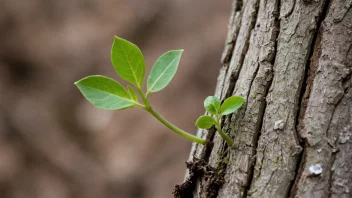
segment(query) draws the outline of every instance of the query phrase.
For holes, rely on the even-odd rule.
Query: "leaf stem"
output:
[[[151,92],[149,91],[148,90],[145,96],[147,99],[148,97]]]
[[[147,111],[151,114],[162,123],[167,127],[178,134],[190,140],[203,145],[207,142],[203,139],[188,133],[180,129],[169,122],[165,119],[152,108],[147,98],[140,88],[138,90],[139,92],[145,105],[142,108]]]
[[[139,93],[142,98],[143,101],[145,105],[145,106],[141,108],[144,108],[145,110],[145,107],[151,107],[151,106],[148,99],[147,98],[141,89],[142,88],[137,88],[137,89]]]
[[[217,130],[222,138],[225,140],[230,147],[233,145],[233,141],[231,137],[229,136],[224,132],[223,131],[220,126],[220,122],[218,120],[220,120],[218,116],[217,115],[218,119],[215,125]]]
[[[150,113],[157,119],[161,122],[167,127],[178,134],[190,140],[204,145],[206,142],[207,141],[203,139],[188,133],[180,129],[169,122],[156,112],[154,110],[152,107],[148,107],[150,108],[145,108],[145,110],[146,110]]]

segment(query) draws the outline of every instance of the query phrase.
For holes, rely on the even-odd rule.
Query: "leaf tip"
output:
[[[74,85],[78,86],[81,81],[82,80],[79,80],[75,82],[74,81]]]
[[[180,53],[181,55],[184,51],[184,49],[180,49],[176,50],[173,50]]]
[[[181,53],[182,54],[184,50],[185,49],[178,49],[174,50],[171,50],[165,53],[176,53],[174,52],[178,53]]]

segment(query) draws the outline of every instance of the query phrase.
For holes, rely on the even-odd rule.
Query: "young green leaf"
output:
[[[131,97],[131,99],[132,99],[137,102],[138,102],[138,98],[137,94],[132,87],[128,85],[127,88],[128,86],[128,91]]]
[[[210,113],[214,115],[218,115],[216,114],[220,113],[220,103],[221,103],[219,99],[216,97],[212,96],[208,96],[205,100],[204,102],[204,106],[206,110]]]
[[[234,112],[235,111],[241,107],[245,100],[243,97],[239,96],[232,96],[228,98],[227,98],[221,106],[220,108],[221,110],[221,115],[227,115]]]
[[[79,89],[86,99],[95,106],[99,108],[110,110],[115,110],[128,108],[132,107],[136,104],[131,97],[124,87],[117,82],[111,79],[104,76],[100,76],[96,75],[97,76],[89,76],[78,81],[74,83]]]
[[[144,79],[146,65],[145,67],[145,61],[142,53],[138,47],[132,43],[126,40],[116,37],[115,38],[112,46],[111,53],[111,60],[114,68],[121,78],[133,84],[138,88],[141,88]]]
[[[195,125],[199,128],[203,129],[207,129],[209,128],[216,123],[216,122],[213,117],[205,115],[201,116],[200,116],[196,122]]]
[[[160,91],[161,90],[167,86],[170,81],[171,81],[177,70],[178,66],[183,50],[172,50],[170,51],[165,53],[161,56],[159,58],[154,65],[148,78],[147,83],[147,89],[148,89],[147,93]]]

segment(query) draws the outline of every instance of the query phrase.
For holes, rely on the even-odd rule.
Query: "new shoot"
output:
[[[169,122],[154,110],[149,101],[148,97],[150,94],[161,90],[167,86],[174,76],[177,70],[183,50],[172,50],[167,52],[160,56],[154,65],[147,79],[147,91],[144,93],[142,88],[145,77],[145,73],[146,67],[144,58],[140,49],[135,45],[126,40],[115,37],[111,51],[111,58],[112,64],[115,70],[120,77],[134,86],[123,87],[120,83],[110,78],[99,75],[91,75],[74,83],[88,101],[98,108],[109,110],[121,110],[136,107],[140,107],[148,112],[167,127],[178,134],[190,140],[200,144],[205,144],[206,140],[186,132],[180,129]],[[213,122],[220,134],[227,142],[232,144],[232,139],[221,131],[220,120],[221,116],[229,114],[233,109],[233,102],[227,102],[230,98],[224,102],[220,109],[214,109],[217,117]],[[143,102],[141,104],[139,100],[138,93]],[[201,116],[200,125],[204,128],[201,124],[203,119]]]

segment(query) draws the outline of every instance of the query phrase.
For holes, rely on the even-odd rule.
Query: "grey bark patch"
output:
[[[318,36],[322,38],[319,62],[310,97],[304,117],[304,126],[302,131],[307,140],[306,152],[308,154],[304,156],[306,163],[299,178],[298,187],[296,197],[352,197],[350,190],[352,186],[351,182],[347,182],[343,187],[340,186],[341,181],[348,180],[352,178],[351,170],[352,164],[349,159],[351,159],[351,144],[349,140],[339,137],[348,136],[345,130],[349,126],[352,121],[352,114],[351,83],[348,77],[348,71],[352,66],[351,64],[352,58],[349,54],[352,39],[350,35],[352,28],[350,24],[352,20],[352,11],[346,7],[345,1],[333,1],[329,7],[328,15],[326,16]],[[321,164],[324,170],[320,176],[315,178],[309,177],[309,166],[315,163]],[[344,18],[336,22],[334,20],[337,15],[341,15],[343,11]],[[347,6],[351,7],[351,2]],[[347,77],[347,81],[342,80]],[[341,139],[344,143],[339,143]]]
[[[287,197],[296,174],[297,166],[300,158],[295,148],[300,147],[297,135],[296,126],[296,122],[299,106],[299,99],[304,78],[305,72],[305,68],[309,55],[309,53],[317,24],[316,18],[321,14],[323,7],[323,2],[309,4],[305,4],[297,1],[292,12],[287,18],[281,18],[280,25],[280,33],[278,39],[278,46],[275,58],[274,71],[274,78],[267,99],[267,103],[263,123],[262,132],[257,149],[257,160],[254,173],[254,177],[250,189],[251,197]],[[285,120],[285,127],[278,133],[274,133],[274,125],[277,120]]]

